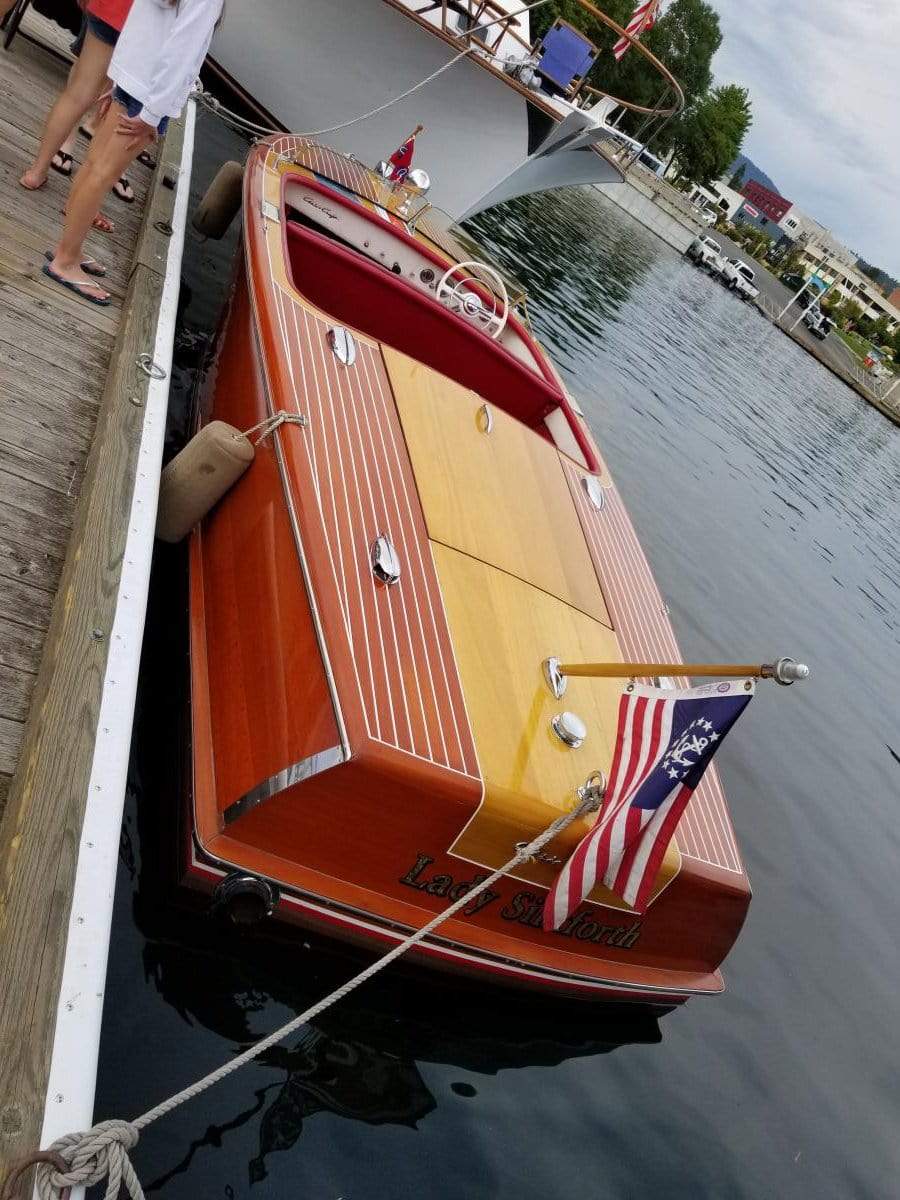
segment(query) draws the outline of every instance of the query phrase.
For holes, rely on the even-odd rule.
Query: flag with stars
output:
[[[544,908],[544,929],[557,929],[600,880],[638,912],[643,912],[650,897],[660,864],[684,809],[719,746],[753,696],[755,687],[751,679],[711,683],[688,689],[663,689],[635,684],[625,691],[620,702],[616,743],[604,802],[594,826],[583,838],[551,889]]]

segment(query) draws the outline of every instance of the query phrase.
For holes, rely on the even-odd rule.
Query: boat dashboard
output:
[[[282,201],[285,255],[289,278],[299,293],[344,324],[403,352],[462,384],[530,426],[581,465],[595,472],[598,468],[592,445],[549,363],[510,303],[507,287],[498,271],[484,262],[450,262],[422,238],[411,234],[400,219],[376,205],[364,205],[353,193],[317,176],[286,174],[283,179]]]

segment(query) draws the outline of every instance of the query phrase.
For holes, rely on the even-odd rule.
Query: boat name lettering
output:
[[[302,197],[303,202],[323,213],[332,220],[337,220],[339,215],[326,206],[307,196]]]
[[[579,908],[555,931],[555,935],[626,949],[632,948],[638,941],[642,927],[642,921],[636,921],[629,925],[601,923],[593,918],[597,915],[590,908]],[[481,873],[468,880],[455,880],[450,874],[427,874],[427,869],[436,860],[421,852],[410,869],[399,879],[400,883],[420,891],[455,902],[488,877],[486,873]],[[543,894],[521,889],[499,908],[499,916],[506,921],[520,923],[539,930],[542,926]],[[488,888],[461,911],[465,916],[472,916],[503,896],[498,892]]]

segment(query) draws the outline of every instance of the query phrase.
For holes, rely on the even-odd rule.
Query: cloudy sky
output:
[[[738,82],[750,90],[755,120],[742,149],[775,181],[782,193],[827,227],[865,259],[900,279],[900,0],[710,0],[720,16],[724,42],[713,63],[717,83]]]

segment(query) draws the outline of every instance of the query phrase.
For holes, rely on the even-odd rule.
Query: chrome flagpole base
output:
[[[568,679],[560,670],[560,660],[556,657],[550,657],[543,662],[543,671],[545,680],[551,692],[556,699],[560,699],[565,695]]]

